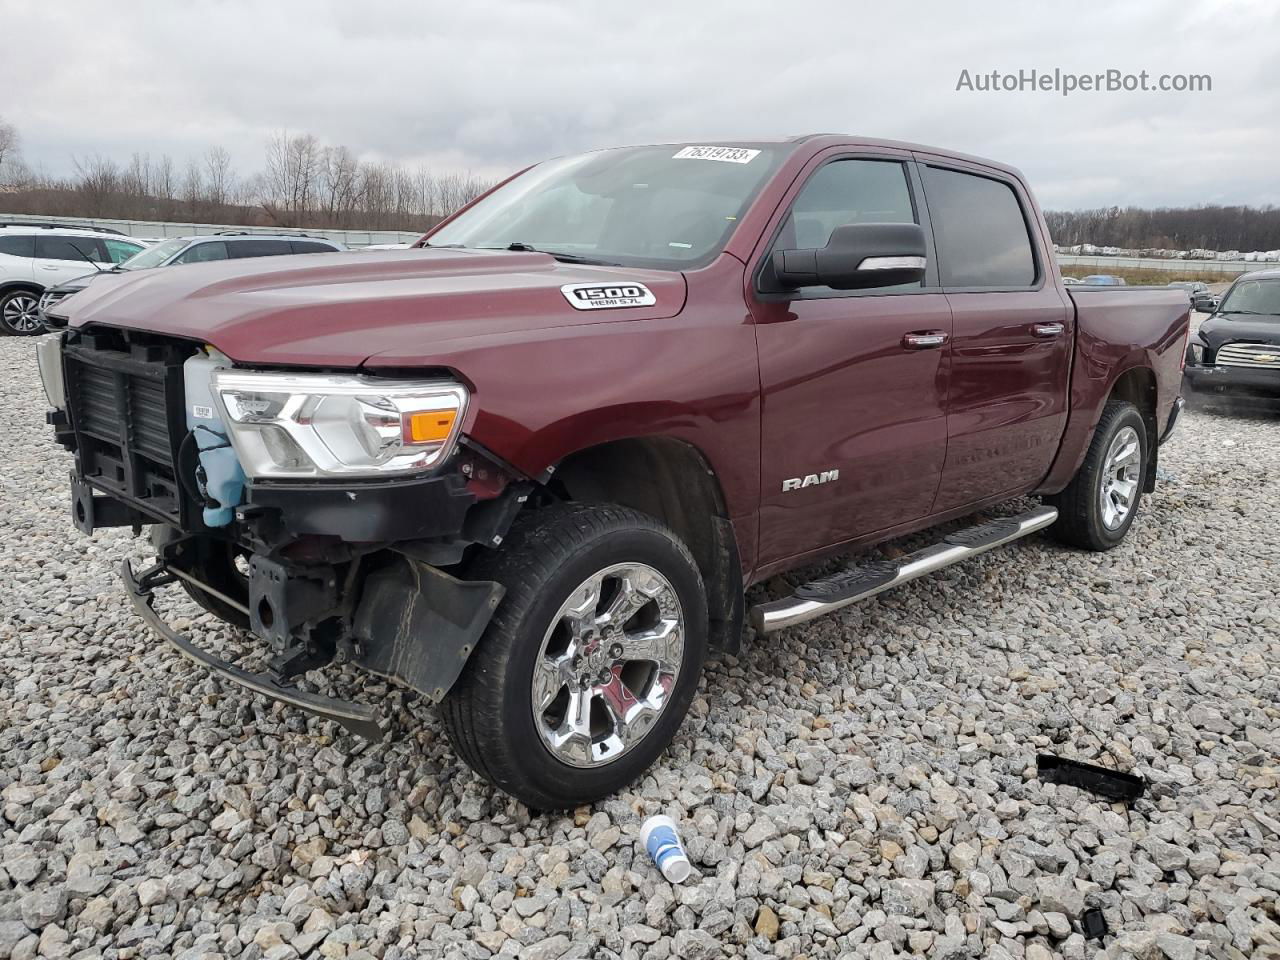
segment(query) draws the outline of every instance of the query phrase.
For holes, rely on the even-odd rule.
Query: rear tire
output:
[[[518,517],[500,551],[487,552],[468,570],[467,578],[496,580],[507,590],[477,648],[441,707],[442,722],[458,756],[483,778],[536,810],[561,809],[591,802],[622,789],[644,773],[674,737],[696,691],[707,647],[708,617],[703,581],[690,552],[671,531],[649,515],[614,505],[559,504]]]
[[[1061,493],[1044,499],[1059,508],[1059,517],[1049,530],[1060,542],[1096,552],[1110,550],[1124,539],[1138,512],[1149,459],[1149,441],[1144,420],[1136,406],[1126,401],[1109,401],[1105,407],[1085,457],[1076,475]]]

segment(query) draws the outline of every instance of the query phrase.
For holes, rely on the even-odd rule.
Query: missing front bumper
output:
[[[153,607],[154,588],[176,582],[176,577],[161,568],[153,568],[138,578],[127,559],[122,563],[121,576],[136,611],[145,621],[184,656],[220,676],[253,692],[336,722],[354,734],[373,740],[382,738],[386,731],[384,719],[375,708],[339,699],[312,694],[281,683],[270,675],[249,672],[223,660],[204,650],[166,624]]]

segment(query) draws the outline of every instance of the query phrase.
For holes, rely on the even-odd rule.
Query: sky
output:
[[[200,4],[146,0],[117,6],[70,0],[0,0],[0,21],[10,39],[3,54],[0,117],[18,127],[27,163],[51,174],[70,174],[76,157],[171,153],[181,165],[216,143],[230,151],[240,174],[261,169],[266,140],[276,131],[310,132],[327,144],[346,144],[362,157],[494,177],[550,156],[621,144],[675,141],[717,142],[817,132],[843,132],[914,141],[988,157],[1022,168],[1047,209],[1119,205],[1280,204],[1280,5],[1268,0],[1160,0],[1078,3],[776,0],[562,0],[345,0],[204,0]],[[956,89],[963,75],[1028,71],[1082,73],[1208,74],[1210,92],[986,92]]]

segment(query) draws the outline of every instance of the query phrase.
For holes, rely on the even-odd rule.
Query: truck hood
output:
[[[235,361],[248,364],[352,367],[376,354],[467,339],[521,335],[531,331],[581,324],[628,321],[675,316],[684,307],[686,279],[676,272],[566,264],[542,253],[421,248],[401,251],[296,255],[168,267],[100,277],[68,301],[64,310],[72,326],[105,325],[175,336],[210,344]],[[578,309],[560,289],[570,284],[641,285],[652,294],[642,305]]]
[[[1217,314],[1202,322],[1197,332],[1199,338],[1215,351],[1225,343],[1239,341],[1280,346],[1280,317],[1261,317],[1239,314]]]

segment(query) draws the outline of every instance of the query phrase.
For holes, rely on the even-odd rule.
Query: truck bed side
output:
[[[1066,486],[1082,462],[1104,406],[1120,379],[1134,380],[1152,401],[1147,412],[1154,414],[1153,450],[1164,431],[1181,387],[1182,367],[1191,308],[1185,291],[1142,287],[1068,287],[1067,291],[1074,306],[1076,337],[1070,385],[1070,412],[1057,458],[1038,493],[1056,493]]]

